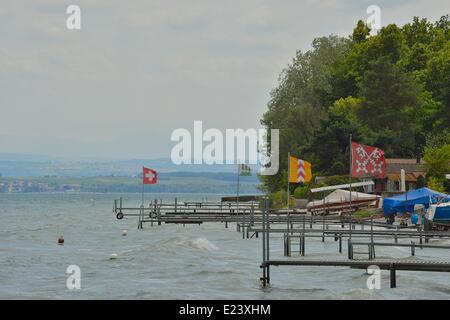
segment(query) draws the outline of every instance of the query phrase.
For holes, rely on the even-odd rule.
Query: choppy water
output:
[[[206,224],[199,226],[163,225],[136,230],[137,220],[130,218],[118,222],[112,212],[112,200],[120,195],[113,194],[0,194],[0,298],[5,299],[347,299],[450,299],[450,275],[446,273],[416,272],[398,272],[397,289],[389,289],[389,275],[387,271],[382,271],[382,289],[373,291],[366,289],[367,275],[361,270],[327,267],[283,267],[271,269],[271,287],[264,289],[260,287],[261,239],[243,240],[233,224],[226,230],[223,224]],[[318,240],[307,240],[306,253],[309,258],[324,256],[344,258],[337,251],[337,243],[330,239],[323,243]],[[81,290],[68,290],[66,286],[66,267],[75,264],[81,268]],[[377,257],[395,255],[407,258],[410,253],[409,248],[377,248]],[[417,258],[429,258],[450,259],[446,250],[425,250],[416,250]],[[282,238],[271,238],[271,258],[282,257]],[[126,204],[139,204],[139,195],[125,195]],[[185,200],[200,200],[198,195],[177,195]],[[64,235],[65,246],[57,246],[58,235]],[[121,236],[121,229],[128,229],[128,237]],[[119,259],[109,260],[111,253],[116,253]],[[158,195],[158,198],[173,198],[173,195]]]

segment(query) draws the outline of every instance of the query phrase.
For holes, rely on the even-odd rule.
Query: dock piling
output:
[[[396,270],[394,264],[391,264],[390,267],[390,288],[396,288]]]

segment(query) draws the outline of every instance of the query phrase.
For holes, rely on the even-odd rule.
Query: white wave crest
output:
[[[213,251],[218,249],[215,245],[208,240],[204,238],[197,238],[193,239],[186,239],[178,241],[177,244],[178,245],[189,247],[201,250]]]

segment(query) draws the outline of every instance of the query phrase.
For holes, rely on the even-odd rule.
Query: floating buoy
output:
[[[122,229],[121,235],[123,236],[127,236],[127,232],[128,232],[125,228],[123,231]]]
[[[64,243],[64,237],[62,236],[61,235],[58,239],[58,243],[59,245],[63,245]]]
[[[111,260],[119,258],[117,257],[119,256],[115,253],[111,254],[109,258]]]

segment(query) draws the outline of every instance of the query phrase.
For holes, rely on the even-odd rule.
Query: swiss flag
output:
[[[378,148],[365,145],[357,143],[352,143],[352,177],[369,177],[384,178],[386,171],[386,162],[385,158],[384,151]]]
[[[143,184],[156,184],[157,182],[157,172],[154,170],[147,168],[143,167]]]

